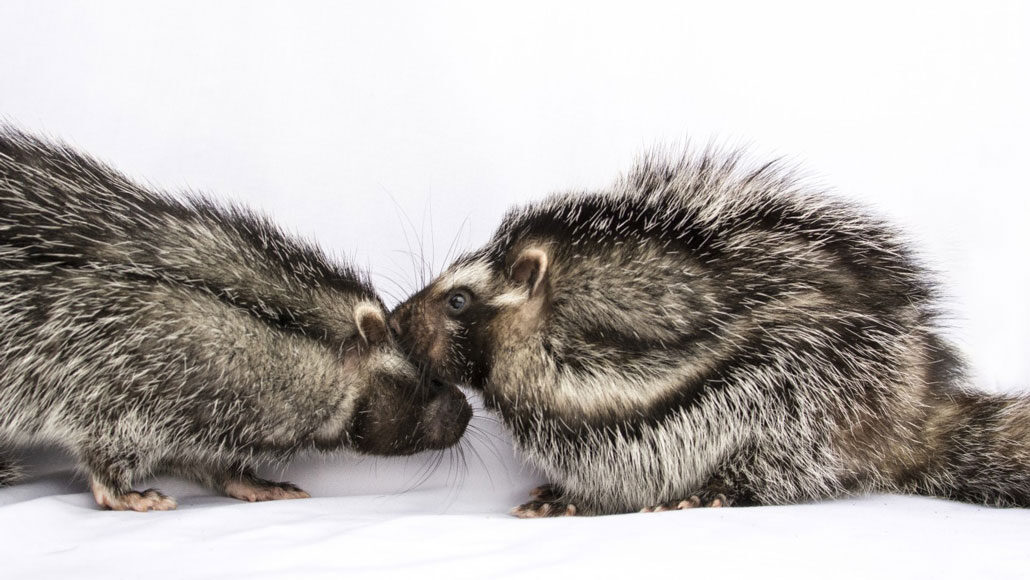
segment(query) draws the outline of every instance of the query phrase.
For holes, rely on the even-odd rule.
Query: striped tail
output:
[[[979,504],[1003,507],[1030,507],[1030,398],[1023,397],[964,392],[955,392],[942,403],[934,423],[935,442],[930,443],[935,449],[918,491],[925,494]]]

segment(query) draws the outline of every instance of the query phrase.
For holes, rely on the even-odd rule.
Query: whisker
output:
[[[490,436],[500,441],[500,437],[481,429],[477,426],[470,425],[467,429],[468,433],[476,437],[479,442],[489,451],[498,462],[504,463],[504,458],[495,445],[495,441],[491,440]]]
[[[397,218],[401,218],[402,232],[410,256],[414,257],[411,239],[408,235],[408,227],[410,227],[412,236],[417,235],[418,231],[408,215],[393,195],[384,188],[384,192],[389,196],[395,207],[395,212],[400,214]],[[424,275],[420,275],[420,268],[424,273],[424,252],[421,239],[419,239],[419,258],[423,265],[422,267],[413,258],[411,265],[415,280],[419,280],[421,286],[425,286],[425,280]]]
[[[470,216],[468,214],[459,225],[458,229],[449,246],[443,261],[443,267],[447,267],[449,265],[450,261],[457,249],[459,240],[462,233],[467,227],[468,238],[471,238],[471,225]]]

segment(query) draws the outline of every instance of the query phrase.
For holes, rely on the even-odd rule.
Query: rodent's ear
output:
[[[525,285],[529,287],[530,296],[534,296],[538,291],[541,283],[546,277],[548,265],[548,255],[544,250],[537,247],[530,247],[521,252],[511,269],[512,280],[519,285]]]
[[[367,303],[360,303],[355,309],[354,314],[356,323],[359,333],[366,344],[373,345],[381,344],[387,340],[388,332],[384,315],[380,308],[375,307]]]

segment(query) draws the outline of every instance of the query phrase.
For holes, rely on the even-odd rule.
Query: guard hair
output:
[[[391,314],[404,344],[443,377],[477,387],[511,432],[518,452],[554,483],[534,492],[535,499],[514,511],[519,516],[598,514],[704,506],[786,504],[875,492],[919,494],[997,506],[1030,505],[1030,399],[986,394],[971,387],[961,358],[942,337],[937,283],[896,229],[868,211],[810,184],[784,162],[753,164],[744,154],[710,148],[678,157],[653,152],[607,189],[564,193],[511,210],[487,245],[463,256]]]
[[[328,258],[317,246],[284,234],[273,222],[240,206],[220,205],[200,195],[173,196],[139,185],[108,166],[70,148],[6,127],[0,131],[0,447],[47,443],[70,449],[88,478],[97,502],[104,507],[142,511],[175,508],[175,501],[155,490],[133,492],[131,483],[159,471],[189,476],[231,496],[252,501],[307,496],[292,484],[264,481],[255,475],[256,463],[283,462],[299,452],[347,447],[366,453],[399,454],[446,447],[459,439],[471,413],[461,392],[418,371],[385,330],[386,311],[364,274]],[[0,448],[0,484],[11,481],[18,469]]]

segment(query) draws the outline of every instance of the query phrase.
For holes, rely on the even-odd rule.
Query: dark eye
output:
[[[452,315],[461,313],[466,309],[471,301],[471,298],[468,292],[460,290],[451,293],[446,300],[447,310]]]

